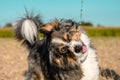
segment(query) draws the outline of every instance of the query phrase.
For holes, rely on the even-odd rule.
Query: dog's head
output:
[[[50,41],[48,42],[49,44],[49,49],[48,47],[49,52],[49,56],[50,64],[54,66],[59,68],[63,68],[74,67],[78,65],[85,60],[88,54],[87,53],[88,47],[89,49],[90,44],[89,40],[84,30],[80,25],[79,23],[74,22],[71,20],[65,20],[57,21],[57,20],[45,25],[41,28],[40,27],[40,31],[44,33],[45,35],[46,33],[48,37],[49,35]]]

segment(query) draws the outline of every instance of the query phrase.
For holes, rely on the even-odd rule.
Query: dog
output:
[[[92,46],[88,37],[85,31],[80,25],[80,24],[72,20],[60,19],[62,20],[55,20],[45,24],[46,23],[43,23],[41,19],[37,14],[37,16],[29,15],[28,15],[23,18],[17,21],[17,22],[15,26],[15,31],[16,37],[18,40],[23,42],[23,43],[27,48],[29,52],[28,59],[28,69],[25,76],[25,80],[98,80],[99,78],[99,70],[98,61],[96,53],[96,51]],[[39,39],[39,33],[45,34],[44,35],[43,39]]]

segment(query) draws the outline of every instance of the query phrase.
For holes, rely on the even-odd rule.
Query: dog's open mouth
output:
[[[84,45],[77,45],[74,47],[74,51],[77,53],[81,53],[80,52],[84,54],[87,50],[87,47]]]

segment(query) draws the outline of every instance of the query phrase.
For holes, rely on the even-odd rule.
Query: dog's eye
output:
[[[67,53],[68,51],[68,47],[64,46],[66,47],[62,47],[60,50],[61,53]]]

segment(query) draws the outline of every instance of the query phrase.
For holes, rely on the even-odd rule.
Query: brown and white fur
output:
[[[90,41],[84,30],[80,25],[80,24],[75,22],[71,20],[56,20],[52,22],[45,24],[42,23],[38,16],[32,17],[34,16],[28,16],[18,21],[16,25],[15,30],[16,36],[19,41],[23,40],[23,43],[27,46],[29,51],[28,62],[28,70],[26,74],[26,79],[24,80],[99,80],[99,69],[96,52],[94,48],[91,46]],[[44,34],[44,38],[41,40],[39,40],[38,33],[40,32]]]

